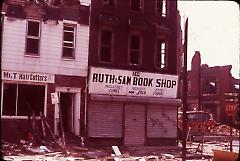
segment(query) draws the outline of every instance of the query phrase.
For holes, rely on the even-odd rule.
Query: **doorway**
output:
[[[73,123],[74,103],[74,94],[72,93],[65,93],[61,92],[60,95],[60,106],[62,115],[63,127],[64,132],[70,133],[73,132],[73,125],[74,127]]]

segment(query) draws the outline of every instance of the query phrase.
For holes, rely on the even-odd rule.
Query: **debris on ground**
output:
[[[227,125],[218,125],[220,126],[216,126],[212,131],[212,134],[221,135],[230,135],[230,131],[231,127]],[[232,135],[235,136],[239,136],[239,134],[240,130],[238,130],[234,128],[232,128]]]

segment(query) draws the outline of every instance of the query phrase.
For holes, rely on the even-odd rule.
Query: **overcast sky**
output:
[[[235,78],[239,78],[239,74],[240,40],[239,35],[240,33],[239,28],[240,26],[239,7],[237,3],[232,1],[184,1],[178,1],[178,8],[182,17],[182,23],[188,16],[188,69],[192,68],[191,67],[191,63],[192,57],[196,51],[200,51],[201,55],[202,64],[207,64],[210,66],[215,66],[232,65],[231,73]]]

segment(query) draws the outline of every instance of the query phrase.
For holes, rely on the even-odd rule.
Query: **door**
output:
[[[54,133],[57,135],[59,135],[60,130],[61,131],[59,119],[59,108],[61,108],[62,115],[63,119],[63,128],[65,132],[70,132],[75,134],[76,135],[80,135],[80,117],[81,93],[81,89],[79,88],[58,87],[57,87],[55,91],[59,93],[59,104],[55,104],[55,111],[54,118],[55,116],[54,129]]]
[[[74,94],[72,93],[65,93],[61,92],[60,95],[60,106],[62,115],[62,119],[64,132],[73,132],[73,119],[74,107],[73,109],[74,101]]]
[[[145,141],[145,107],[144,105],[130,104],[126,104],[125,107],[125,129],[124,144],[127,146],[140,146],[144,145]]]

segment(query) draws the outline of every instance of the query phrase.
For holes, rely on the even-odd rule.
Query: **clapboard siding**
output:
[[[38,72],[67,75],[83,76],[87,76],[88,60],[89,30],[89,26],[78,24],[77,25],[76,39],[75,60],[66,60],[62,59],[62,50],[63,28],[63,23],[61,20],[58,25],[54,25],[43,23],[41,25],[40,51],[40,57],[33,57],[25,56],[25,49],[26,27],[26,20],[19,20],[9,21],[5,16],[4,23],[3,35],[2,48],[2,70],[10,70],[30,72]]]

